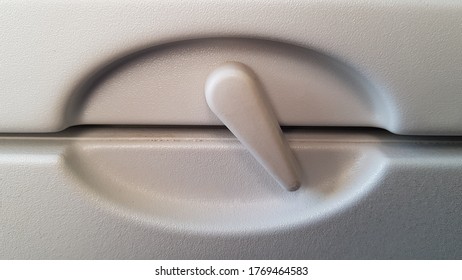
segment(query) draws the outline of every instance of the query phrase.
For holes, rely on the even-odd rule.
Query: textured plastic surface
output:
[[[53,132],[77,124],[221,125],[207,106],[203,90],[207,75],[225,61],[239,61],[251,66],[260,79],[282,125],[325,126],[370,126],[384,128],[399,134],[462,135],[462,51],[462,5],[461,1],[297,0],[198,1],[142,0],[87,1],[0,1],[0,134],[0,258],[393,258],[462,258],[462,177],[462,151],[460,139],[450,138],[422,139],[397,137],[382,133],[334,133],[293,132],[286,134],[305,175],[299,192],[287,192],[281,189],[230,133],[223,129],[123,130],[73,130],[54,135],[5,135],[6,132]]]
[[[462,258],[461,181],[462,150],[460,144],[449,139],[437,142],[431,139],[405,139],[379,133],[322,133],[292,132],[285,134],[308,178],[297,192],[288,192],[280,188],[227,130],[116,130],[72,131],[67,134],[36,137],[1,137],[0,142],[0,196],[1,201],[0,258],[299,258]]]
[[[259,38],[288,43],[332,59],[352,70],[373,86],[370,94],[356,101],[352,98],[321,98],[320,104],[339,104],[346,101],[353,103],[342,110],[351,114],[340,114],[346,125],[375,126],[384,128],[396,133],[409,134],[462,135],[462,93],[462,51],[462,3],[458,1],[381,1],[371,0],[347,1],[305,1],[254,0],[242,1],[134,1],[118,0],[114,1],[2,1],[0,23],[3,39],[0,45],[0,132],[50,132],[81,123],[108,123],[129,120],[138,124],[175,124],[189,118],[189,124],[219,124],[210,111],[200,111],[207,106],[204,100],[196,100],[196,96],[187,90],[176,92],[166,85],[179,84],[202,88],[204,84],[194,85],[182,70],[205,71],[204,67],[188,68],[194,57],[201,59],[207,58],[220,64],[230,56],[234,58],[240,54],[210,47],[194,48],[203,55],[173,52],[170,56],[154,55],[155,64],[150,60],[137,62],[128,69],[123,78],[104,83],[101,93],[86,105],[74,100],[90,94],[87,86],[103,72],[123,60],[128,63],[134,53],[156,47],[168,53],[165,44],[184,40],[223,37],[246,38]],[[286,56],[285,51],[270,58],[277,63],[274,67],[267,61],[266,68],[284,75],[286,70],[279,58]],[[321,117],[303,120],[309,125],[344,125],[339,121],[333,122],[318,111]],[[160,105],[155,111],[165,111],[156,118],[139,114],[147,111],[137,104]],[[167,79],[156,88],[142,86],[150,79]],[[261,51],[267,57],[267,51],[262,47],[243,51],[240,56],[251,55]],[[308,90],[325,86],[321,75],[319,83],[307,81],[312,85]],[[304,103],[299,103],[297,111],[304,112]],[[154,75],[159,66],[163,75]],[[388,110],[386,115],[382,115],[380,108]],[[307,73],[316,72],[309,65]],[[310,96],[311,104],[316,104],[314,97]],[[281,100],[292,100],[282,95]],[[68,107],[77,108],[77,114]],[[376,105],[370,107],[371,98]]]

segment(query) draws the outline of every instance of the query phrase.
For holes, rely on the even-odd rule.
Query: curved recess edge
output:
[[[280,42],[258,39],[234,38],[208,38],[182,41],[156,46],[130,54],[113,61],[90,74],[75,90],[67,106],[65,119],[68,126],[86,124],[119,125],[222,125],[221,121],[210,111],[203,94],[203,87],[209,73],[225,62],[236,61],[244,63],[258,75],[279,122],[283,126],[339,126],[388,128],[390,121],[386,99],[378,89],[352,68],[333,58],[316,51]]]

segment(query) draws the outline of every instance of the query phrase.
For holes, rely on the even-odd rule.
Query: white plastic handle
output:
[[[205,90],[206,99],[210,108],[260,163],[278,182],[282,186],[290,191],[297,190],[301,184],[298,165],[283,134],[271,105],[264,94],[256,76],[248,67],[240,63],[226,63],[211,73],[207,79]]]

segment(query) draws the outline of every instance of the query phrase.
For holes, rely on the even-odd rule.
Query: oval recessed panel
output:
[[[90,193],[123,213],[165,227],[211,232],[237,232],[291,227],[301,223],[312,222],[341,210],[358,200],[372,188],[382,174],[386,161],[375,144],[363,142],[314,141],[301,137],[289,137],[289,142],[303,170],[304,176],[301,188],[293,193],[283,190],[239,143],[230,134],[213,132],[203,135],[173,132],[160,135],[138,137],[136,133],[124,138],[102,139],[75,141],[67,151],[65,158],[72,171],[85,183]]]
[[[389,121],[386,104],[379,92],[355,70],[331,57],[312,50],[288,44],[264,40],[230,38],[226,39],[202,39],[183,41],[157,46],[128,55],[112,62],[91,74],[74,93],[69,103],[67,117],[69,125],[88,124],[155,125],[220,125],[221,123],[208,108],[204,95],[204,87],[207,76],[218,66],[231,61],[244,63],[254,71],[260,80],[281,124],[289,126],[353,126],[386,127]]]

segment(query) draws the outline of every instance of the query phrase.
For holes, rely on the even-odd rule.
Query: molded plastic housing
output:
[[[0,258],[160,258],[301,259],[320,258],[462,259],[462,150],[460,137],[440,137],[444,135],[462,135],[462,2],[458,0],[313,0],[249,0],[235,1],[197,0],[25,1],[0,1],[0,227]],[[204,92],[206,77],[223,62],[242,62],[255,71],[280,123],[285,126],[344,126],[377,127],[410,137],[389,134],[381,130],[324,130],[284,128],[288,142],[303,171],[301,186],[297,192],[285,192],[224,127],[207,127],[222,124],[207,107]],[[50,134],[79,124],[133,125],[137,128],[80,127]],[[173,128],[158,127],[143,129],[140,125],[180,125]],[[437,137],[417,137],[418,133]]]
[[[392,1],[363,0],[355,1],[296,1],[259,0],[237,1],[172,1],[168,0],[138,1],[115,0],[111,1],[69,1],[63,2],[31,1],[27,2],[5,1],[0,4],[2,15],[0,22],[3,40],[0,46],[0,132],[54,132],[81,123],[128,124],[219,124],[197,93],[203,89],[204,77],[218,63],[240,60],[253,68],[268,87],[282,125],[361,126],[381,127],[398,134],[462,135],[462,51],[462,3],[458,1],[414,0]],[[209,40],[204,38],[235,38]]]
[[[254,259],[319,259],[375,259],[379,258],[410,259],[462,258],[461,211],[462,187],[461,168],[462,149],[457,139],[416,139],[394,136],[378,131],[350,133],[332,132],[288,132],[286,137],[307,174],[302,186],[297,192],[286,192],[275,182],[226,129],[182,129],[165,130],[139,129],[76,129],[57,134],[0,137],[0,174],[8,174],[1,177],[0,258],[14,258],[167,259]]]

